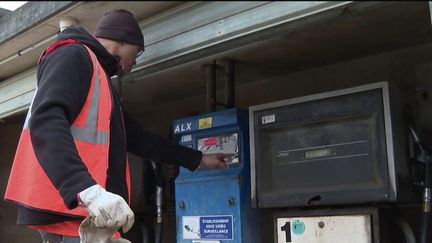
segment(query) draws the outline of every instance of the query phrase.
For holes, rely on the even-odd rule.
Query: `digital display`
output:
[[[331,149],[320,149],[318,150],[306,151],[305,156],[306,159],[310,159],[324,157],[331,155]]]
[[[208,138],[210,139],[206,139],[204,140],[204,144],[205,146],[216,145],[217,143],[217,139],[215,138]]]
[[[230,154],[234,155],[225,159],[226,164],[234,164],[239,163],[239,154],[238,133],[236,132],[234,133],[222,134],[215,136],[201,138],[197,140],[197,146],[198,150],[205,154],[214,154],[219,153],[226,154]]]

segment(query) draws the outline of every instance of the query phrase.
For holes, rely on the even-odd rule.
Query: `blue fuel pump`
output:
[[[259,215],[257,210],[251,208],[250,184],[249,136],[248,112],[244,110],[233,108],[174,121],[174,134],[179,136],[179,144],[201,150],[204,154],[217,153],[235,154],[225,160],[229,168],[213,170],[200,168],[193,172],[182,168],[175,182],[176,190],[177,243],[241,243],[245,242],[252,243],[259,242]]]

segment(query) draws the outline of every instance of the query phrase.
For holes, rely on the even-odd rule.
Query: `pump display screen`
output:
[[[204,154],[212,154],[216,153],[229,154],[233,154],[233,156],[226,158],[225,162],[230,165],[237,164],[239,163],[239,136],[237,132],[232,132],[234,133],[229,133],[219,134],[215,136],[210,136],[197,139],[197,149]]]

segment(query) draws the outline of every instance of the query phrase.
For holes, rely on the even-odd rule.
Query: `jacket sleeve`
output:
[[[158,135],[152,133],[144,129],[125,112],[124,114],[127,140],[127,147],[128,151],[137,155],[145,159],[153,160],[159,162],[182,166],[187,168],[193,172],[198,166],[201,160],[202,156],[201,152],[175,143]]]
[[[71,125],[78,115],[85,102],[90,86],[93,68],[87,52],[80,44],[70,44],[57,49],[43,58],[41,63],[38,67],[38,88],[31,109],[31,117],[29,123],[30,135],[35,154],[41,166],[51,181],[59,191],[67,207],[71,209],[77,206],[77,193],[91,186],[96,184],[79,155],[70,130]]]

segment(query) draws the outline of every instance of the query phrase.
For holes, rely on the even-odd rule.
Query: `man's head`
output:
[[[144,51],[144,41],[142,33],[134,16],[126,10],[121,9],[119,10],[114,10],[105,14],[98,22],[94,35],[111,54],[119,56],[121,58],[120,63],[124,73],[129,73],[136,62],[136,57]]]

